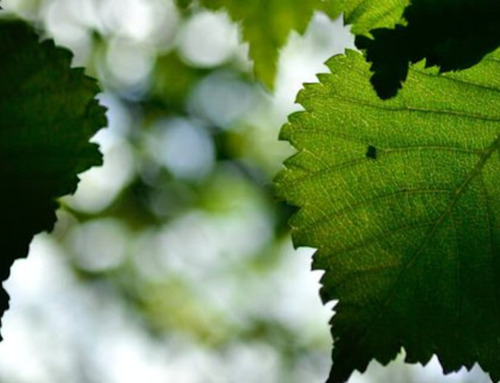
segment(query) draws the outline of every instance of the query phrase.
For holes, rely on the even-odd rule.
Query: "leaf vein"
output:
[[[309,230],[314,228],[324,223],[327,223],[332,221],[339,216],[348,212],[356,210],[358,208],[378,202],[399,195],[399,194],[404,195],[432,193],[451,193],[450,189],[430,189],[421,188],[417,189],[407,189],[399,190],[372,198],[353,205],[349,205],[331,214],[323,216],[322,218],[317,220],[307,225],[300,226],[305,230]]]

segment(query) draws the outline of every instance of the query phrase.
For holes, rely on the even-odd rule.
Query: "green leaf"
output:
[[[56,198],[74,192],[78,181],[76,174],[102,162],[97,146],[88,142],[98,129],[106,124],[104,110],[95,99],[98,88],[95,81],[84,75],[83,69],[70,69],[71,52],[55,47],[52,41],[39,42],[38,36],[23,22],[2,20],[0,24],[0,199],[2,203],[2,213],[0,217],[1,248],[0,267],[0,281],[5,280],[9,274],[10,267],[15,259],[27,255],[29,244],[35,234],[52,228],[55,221]],[[8,307],[8,295],[1,289],[0,296],[0,316]]]
[[[497,381],[500,377],[500,175],[500,53],[491,54],[475,67],[458,73],[442,75],[419,64],[410,69],[406,85],[397,97],[388,101],[379,100],[369,82],[369,67],[360,54],[349,51],[346,56],[336,56],[327,63],[332,73],[319,75],[320,83],[306,85],[297,98],[306,110],[290,116],[281,133],[281,138],[290,142],[299,152],[285,162],[285,168],[275,180],[278,195],[299,209],[291,222],[294,245],[316,247],[313,268],[324,270],[322,296],[325,302],[337,300],[331,329],[334,341],[333,364],[329,382],[344,382],[355,369],[363,371],[373,357],[385,365],[404,347],[408,362],[427,363],[433,354],[437,354],[445,372],[456,371],[463,365],[470,369],[476,361]]]
[[[329,0],[328,8],[332,14],[339,14],[343,12],[345,23],[352,25],[351,32],[356,35],[365,35],[369,34],[370,30],[377,28],[393,28],[396,24],[400,22],[404,10],[411,0]]]
[[[493,0],[414,0],[405,10],[403,16],[407,23],[405,26],[399,25],[394,29],[381,28],[370,31],[374,39],[359,35],[356,41],[356,46],[366,51],[367,60],[373,62],[371,70],[375,72],[371,80],[380,97],[385,98],[393,97],[406,77],[409,64],[425,59],[428,66],[438,66],[442,72],[468,68],[478,63],[484,56],[497,48],[500,44],[500,25],[498,21],[500,14],[500,2]]]

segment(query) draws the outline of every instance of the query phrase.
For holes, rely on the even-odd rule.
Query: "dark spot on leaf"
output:
[[[375,160],[377,157],[377,150],[375,146],[369,145],[366,153],[366,157]]]

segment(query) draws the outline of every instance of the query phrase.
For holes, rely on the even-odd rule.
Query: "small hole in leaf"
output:
[[[376,159],[377,157],[377,150],[375,146],[369,145],[367,150],[366,155],[367,158]]]

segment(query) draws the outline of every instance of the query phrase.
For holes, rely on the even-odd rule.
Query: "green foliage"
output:
[[[500,147],[498,106],[500,102],[499,55],[492,55],[472,69],[450,75],[440,75],[420,64],[410,70],[406,86],[395,99],[384,102],[378,98],[368,81],[370,74],[368,66],[359,53],[348,52],[346,56],[336,56],[327,63],[332,73],[319,75],[320,83],[307,85],[297,98],[306,110],[290,116],[290,123],[283,128],[280,138],[288,140],[299,152],[285,162],[286,169],[276,178],[278,193],[290,203],[301,208],[291,222],[295,246],[310,246],[318,249],[314,257],[314,268],[324,270],[322,294],[324,301],[339,300],[331,323],[334,341],[333,364],[329,382],[343,382],[356,369],[363,371],[373,357],[386,365],[404,346],[408,361],[426,363],[436,352],[445,371],[456,371],[462,366],[470,368],[477,361],[496,380],[500,379],[500,360],[497,340],[500,335],[500,288],[498,271],[500,267],[500,204],[497,196],[500,185],[499,151]]]
[[[500,279],[496,272],[500,266],[500,203],[497,196],[500,185],[500,117],[497,106],[500,101],[499,52],[483,56],[497,48],[499,3],[492,0],[416,0],[408,7],[409,0],[199,0],[200,5],[212,10],[224,10],[241,25],[243,38],[249,43],[256,76],[271,89],[276,75],[278,54],[292,31],[303,33],[315,11],[323,11],[333,19],[343,12],[368,60],[373,63],[372,90],[369,65],[358,52],[332,58],[328,63],[331,73],[319,75],[320,83],[307,85],[297,99],[306,110],[292,115],[280,134],[299,151],[285,163],[286,168],[275,178],[278,195],[299,209],[291,222],[295,246],[315,246],[314,268],[324,270],[322,294],[324,302],[338,300],[331,328],[334,340],[333,363],[329,382],[345,382],[354,370],[364,371],[373,358],[386,365],[404,347],[408,361],[426,363],[436,353],[446,372],[479,363],[496,380],[500,379],[499,343],[500,335]],[[97,147],[87,141],[105,123],[104,112],[95,99],[98,86],[79,69],[70,69],[70,53],[47,41],[41,43],[29,27],[21,22],[3,21],[0,25],[0,84],[0,176],[3,180],[0,191],[4,207],[0,221],[2,256],[0,263],[0,281],[7,278],[14,259],[25,256],[33,234],[53,228],[57,198],[76,190],[77,174],[101,162]],[[192,69],[171,51],[158,58],[152,94],[162,100],[161,106],[183,112],[186,98],[205,71]],[[1,290],[0,315],[8,308],[8,296]],[[407,85],[396,98],[385,102],[379,99],[393,97],[405,79]],[[162,313],[155,301],[144,299],[145,305]],[[439,73],[469,67],[480,62],[477,66],[458,73]],[[189,8],[190,0],[178,0],[180,7]],[[467,23],[473,26],[472,32],[462,27]],[[190,324],[182,314],[178,322]],[[178,301],[164,307],[171,311]]]
[[[373,39],[362,36],[358,37],[356,43],[358,48],[366,50],[367,60],[373,62],[372,69],[375,73],[370,80],[381,98],[393,97],[406,77],[409,63],[415,63],[425,58],[427,66],[439,66],[442,72],[467,68],[479,62],[484,55],[492,51],[500,45],[500,33],[498,21],[500,14],[500,3],[495,0],[415,0],[406,9],[403,16],[407,24],[405,26],[399,25],[394,29],[380,28],[371,31]]]
[[[0,218],[1,245],[2,253],[0,261],[0,281],[8,277],[10,267],[15,259],[26,256],[31,239],[36,233],[51,229],[55,221],[56,198],[74,192],[78,179],[76,174],[101,163],[101,158],[96,145],[87,142],[98,129],[106,125],[104,110],[94,98],[98,90],[95,81],[85,76],[82,69],[70,69],[71,55],[69,51],[55,47],[51,40],[39,43],[39,39],[29,26],[20,21],[0,21],[0,74],[1,78],[0,109],[0,180],[0,197],[3,206]],[[8,296],[2,289],[0,303],[0,315],[8,308]]]

